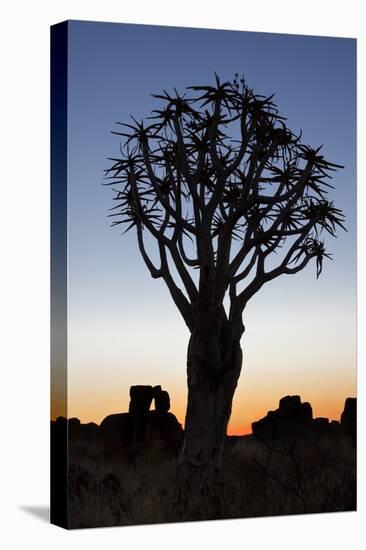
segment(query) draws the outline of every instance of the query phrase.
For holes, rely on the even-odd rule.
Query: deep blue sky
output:
[[[276,281],[258,297],[248,311],[247,332],[255,343],[260,342],[249,328],[259,326],[263,337],[273,329],[274,312],[286,319],[310,319],[305,328],[300,322],[296,335],[305,330],[307,334],[296,343],[297,349],[309,336],[313,341],[339,317],[339,324],[332,327],[332,333],[341,331],[345,336],[343,367],[350,370],[355,365],[350,355],[355,339],[356,156],[356,41],[351,39],[312,37],[246,32],[204,30],[73,21],[69,23],[69,260],[70,362],[74,375],[70,378],[75,390],[73,413],[78,415],[77,402],[86,398],[82,391],[93,392],[85,378],[99,380],[101,368],[114,387],[127,394],[128,384],[146,375],[150,354],[155,357],[149,371],[154,379],[154,369],[171,381],[174,393],[175,382],[184,393],[184,349],[188,334],[161,282],[151,280],[138,253],[133,232],[121,238],[119,229],[110,229],[106,211],[111,204],[112,192],[100,185],[108,157],[118,155],[119,138],[110,134],[116,121],[126,122],[131,114],[138,118],[148,116],[157,103],[149,94],[171,89],[212,82],[215,70],[223,79],[231,79],[236,72],[245,76],[247,83],[259,93],[276,94],[275,98],[282,114],[288,118],[288,125],[295,131],[302,129],[304,142],[316,146],[323,144],[328,159],[346,166],[334,179],[335,190],[331,196],[346,214],[348,232],[328,244],[335,261],[326,263],[320,281],[315,281],[315,265],[297,276]],[[168,354],[159,358],[149,346],[169,333],[175,343]],[[97,409],[109,411],[112,406],[100,392],[89,402],[101,398]],[[133,324],[140,323],[140,334],[135,334],[136,348],[126,345],[133,339]],[[339,357],[342,352],[333,350],[336,341],[325,344]],[[103,395],[107,396],[111,389],[106,382]],[[257,362],[255,349],[248,359]],[[321,363],[328,362],[324,349]],[[168,323],[174,332],[174,338],[167,328]],[[264,355],[258,363],[265,365]],[[325,321],[318,327],[319,318]],[[304,356],[299,348],[296,354]],[[150,350],[139,353],[144,347]]]

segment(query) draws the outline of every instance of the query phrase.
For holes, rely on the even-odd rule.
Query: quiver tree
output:
[[[114,186],[113,225],[135,230],[141,255],[152,277],[163,279],[190,332],[187,359],[188,400],[185,423],[185,438],[178,469],[181,488],[189,501],[190,516],[198,518],[202,498],[214,505],[222,448],[242,361],[240,341],[244,331],[243,314],[248,302],[263,286],[279,276],[296,274],[314,260],[317,278],[322,270],[324,258],[330,258],[322,238],[325,233],[335,236],[337,226],[342,227],[343,215],[327,198],[332,172],[340,166],[327,161],[321,153],[321,147],[315,149],[301,143],[301,136],[290,131],[271,97],[258,95],[236,76],[232,82],[221,83],[217,75],[213,86],[191,86],[183,96],[176,91],[154,96],[160,103],[147,122],[133,120],[114,133],[122,137],[120,158],[110,158],[111,166],[106,170],[105,184]]]

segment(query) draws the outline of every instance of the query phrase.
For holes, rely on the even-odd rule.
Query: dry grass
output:
[[[356,506],[356,464],[355,451],[348,440],[326,441],[316,445],[298,444],[289,449],[275,449],[256,442],[251,438],[244,438],[228,446],[224,458],[224,486],[223,501],[225,518],[235,518],[304,513],[315,513],[348,510],[354,510]],[[70,527],[89,527],[167,522],[176,521],[172,495],[176,470],[177,458],[154,451],[131,461],[117,456],[106,459],[97,444],[89,449],[71,446],[69,484],[70,507],[69,511]]]

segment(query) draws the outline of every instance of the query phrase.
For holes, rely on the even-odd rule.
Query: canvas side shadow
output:
[[[35,517],[43,522],[45,522],[49,523],[50,517],[50,507],[48,506],[38,506],[26,505],[28,506],[22,505],[24,506],[20,506],[20,510],[21,510],[26,513]]]

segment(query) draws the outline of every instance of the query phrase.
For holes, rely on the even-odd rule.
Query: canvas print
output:
[[[51,483],[51,521],[65,528],[77,528],[331,512],[356,511],[356,43],[354,39],[75,21],[67,21],[51,28],[52,340]]]

